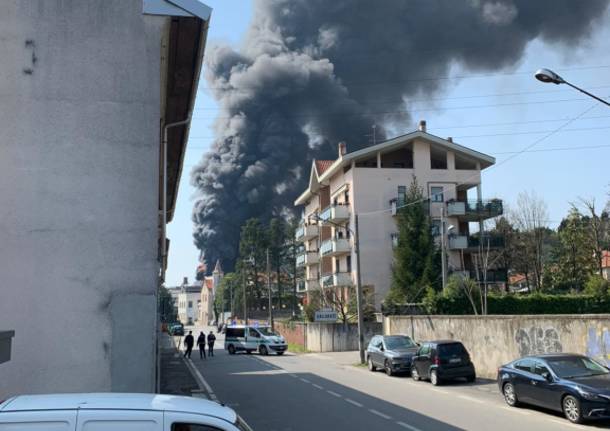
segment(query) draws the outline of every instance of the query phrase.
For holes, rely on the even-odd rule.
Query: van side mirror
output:
[[[540,375],[548,382],[552,382],[553,380],[553,379],[552,375],[548,372],[544,372]]]
[[[381,350],[379,351],[385,351],[385,349],[383,345],[380,345],[379,349]]]

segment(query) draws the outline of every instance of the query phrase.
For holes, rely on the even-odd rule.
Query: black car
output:
[[[461,378],[465,378],[469,382],[473,382],[476,378],[476,374],[475,369],[468,352],[461,342],[453,340],[441,340],[439,341],[431,341],[423,343],[412,360],[411,376],[417,381],[421,379],[429,379],[433,385],[438,385],[445,381]]]
[[[184,336],[184,326],[180,323],[176,323],[172,325],[171,325],[169,329],[169,334],[175,336]]]
[[[368,346],[366,355],[368,367],[370,371],[375,371],[380,367],[390,376],[396,373],[405,372],[409,372],[411,368],[411,359],[419,347],[409,336],[397,335],[387,336],[377,335],[372,338]]]
[[[498,373],[498,385],[507,403],[511,406],[516,406],[521,403],[534,405],[562,412],[568,420],[574,423],[579,423],[586,419],[610,417],[610,370],[606,367],[583,355],[571,354],[546,354],[521,358],[499,368]]]

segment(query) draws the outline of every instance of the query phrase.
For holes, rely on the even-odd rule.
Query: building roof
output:
[[[214,286],[213,285],[213,278],[209,277],[206,277],[204,281],[205,288],[206,287],[208,290],[212,290]]]
[[[610,252],[609,250],[606,250],[602,251],[602,265],[601,263],[602,268],[610,268]]]
[[[526,280],[526,278],[525,274],[518,273],[509,276],[509,285],[512,285],[517,284]]]
[[[12,398],[0,405],[0,412],[16,411],[49,410],[103,409],[136,410],[171,411],[198,414],[219,418],[234,424],[236,420],[236,413],[231,409],[214,402],[194,397],[148,394],[122,393],[86,393],[80,394],[33,395],[23,395]]]
[[[221,267],[220,261],[219,258],[216,262],[215,267],[213,273],[218,273],[223,274],[223,271]]]
[[[344,155],[333,161],[327,160],[313,160],[312,167],[308,189],[297,198],[294,205],[304,205],[318,189],[320,184],[329,179],[343,168],[351,165],[352,161],[381,152],[387,152],[392,151],[416,139],[424,140],[434,145],[472,158],[479,162],[482,170],[495,164],[495,158],[486,154],[471,149],[450,141],[420,130],[416,131],[387,140],[378,144],[367,147]]]

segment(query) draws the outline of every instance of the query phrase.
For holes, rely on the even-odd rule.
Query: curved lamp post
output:
[[[561,84],[565,84],[587,95],[608,106],[610,106],[609,102],[582,89],[576,86],[565,80],[560,76],[554,72],[548,69],[543,68],[538,70],[535,74],[535,78],[544,83],[553,83],[557,85]]]

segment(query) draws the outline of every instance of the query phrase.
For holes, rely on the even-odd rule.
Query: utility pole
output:
[[[247,285],[246,278],[245,269],[242,268],[242,272],[243,292],[243,304],[244,324],[246,325],[248,324],[247,309],[247,293],[246,295]]]
[[[363,304],[361,279],[360,260],[359,233],[359,221],[358,214],[354,213],[355,223],[355,242],[356,264],[357,277],[356,282],[357,315],[358,323],[357,321],[358,337],[358,345],[360,357],[360,363],[365,364],[364,344],[363,329]]]
[[[445,226],[444,209],[444,205],[441,208],[441,248],[442,270],[442,289],[444,290],[446,286],[446,259],[445,238],[446,230]]]
[[[273,313],[272,304],[272,291],[270,273],[270,268],[269,247],[266,250],[266,256],[267,278],[268,297],[269,317],[269,322],[272,332],[274,329]]]

